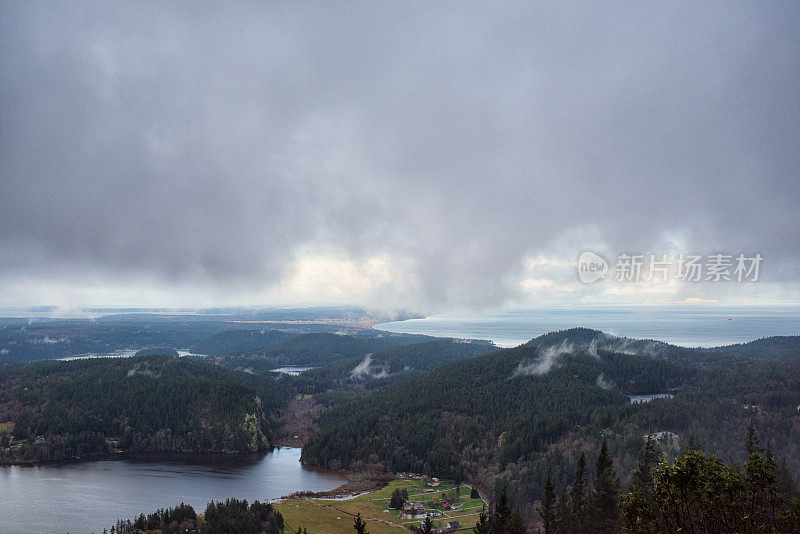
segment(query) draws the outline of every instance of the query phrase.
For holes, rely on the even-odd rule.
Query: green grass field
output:
[[[461,485],[458,500],[451,503],[452,510],[443,510],[441,502],[442,497],[453,492],[455,485],[444,482],[439,486],[434,488],[426,485],[421,479],[396,478],[382,489],[345,500],[292,498],[278,503],[277,508],[283,515],[286,525],[286,533],[290,534],[299,527],[307,528],[310,534],[349,534],[353,532],[353,519],[358,512],[368,523],[368,531],[372,534],[383,534],[408,532],[408,526],[416,526],[425,519],[412,520],[399,518],[401,512],[389,508],[389,500],[395,489],[406,489],[409,495],[409,502],[417,502],[423,504],[427,512],[438,515],[432,518],[435,528],[442,528],[450,521],[457,520],[462,528],[473,526],[477,520],[480,512],[484,510],[485,504],[483,500],[470,498],[470,487]]]

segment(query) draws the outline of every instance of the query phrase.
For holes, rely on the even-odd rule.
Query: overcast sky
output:
[[[199,306],[343,303],[425,311],[552,303],[674,303],[688,298],[733,303],[800,302],[800,4],[774,2],[604,5],[556,3],[309,2],[280,4],[3,2],[0,6],[0,308],[42,304]],[[575,273],[577,257],[588,248],[613,263],[618,253],[760,254],[764,257],[757,283],[580,284]]]

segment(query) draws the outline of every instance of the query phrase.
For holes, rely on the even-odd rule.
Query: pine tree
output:
[[[637,468],[631,476],[631,488],[635,487],[646,493],[652,493],[653,481],[653,467],[657,464],[659,456],[652,433],[647,435],[646,441],[644,450],[641,455]]]
[[[527,534],[527,527],[519,508],[515,508],[510,517],[504,534]]]
[[[640,456],[639,463],[636,470],[632,475],[630,486],[625,505],[628,512],[623,518],[622,526],[629,531],[636,531],[643,524],[655,524],[659,513],[654,494],[654,469],[660,457],[652,435],[648,435],[643,452]]]
[[[587,493],[586,486],[586,463],[585,454],[581,453],[575,475],[575,480],[570,495],[571,509],[569,530],[580,532],[585,531],[587,511],[586,497]]]
[[[395,489],[391,496],[389,505],[390,507],[398,510],[402,509],[404,502],[404,498],[403,500],[402,494],[399,489]]]
[[[686,450],[688,451],[695,450],[699,450],[700,448],[696,442],[694,430],[690,435],[687,446]]]
[[[361,517],[359,512],[354,521],[354,528],[358,534],[369,534],[366,530],[366,522]]]
[[[433,534],[433,524],[431,518],[426,516],[426,520],[418,527],[416,532],[419,534]]]
[[[618,530],[619,515],[618,508],[620,485],[613,468],[613,461],[609,453],[607,443],[604,439],[596,464],[596,476],[591,497],[592,525],[592,531],[602,534],[614,533]]]
[[[751,418],[749,423],[748,430],[748,436],[746,444],[746,448],[748,456],[754,454],[763,452],[759,445],[759,440],[757,436],[756,436],[754,419]]]
[[[538,511],[542,519],[545,534],[553,534],[555,523],[555,513],[556,499],[551,470],[548,470],[544,491],[544,496]]]
[[[509,504],[507,492],[505,488],[504,488],[495,506],[493,515],[491,519],[491,529],[492,533],[505,533],[510,520],[511,520],[512,510]]]
[[[473,528],[473,534],[490,534],[491,530],[490,531],[491,526],[489,521],[488,514],[484,512],[481,512],[478,521]]]
[[[777,467],[776,472],[776,486],[779,493],[787,499],[800,497],[800,491],[797,486],[787,465],[785,455],[781,462]]]
[[[571,505],[567,492],[563,488],[559,493],[558,501],[555,510],[555,518],[553,528],[553,532],[558,533],[556,534],[568,533],[572,522]]]

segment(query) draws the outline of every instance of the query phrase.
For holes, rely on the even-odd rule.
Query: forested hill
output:
[[[399,335],[389,335],[381,337],[371,337],[325,333],[311,333],[296,336],[274,345],[243,353],[226,356],[221,362],[226,365],[254,370],[261,369],[269,369],[287,365],[310,366],[314,367],[323,366],[341,360],[357,357],[402,345],[416,338]]]
[[[0,365],[0,433],[2,461],[6,463],[31,460],[48,461],[79,457],[85,458],[117,451],[134,452],[165,451],[242,453],[267,449],[274,431],[273,414],[286,400],[287,393],[278,387],[272,376],[251,375],[191,359],[149,356],[138,358],[121,358]]]
[[[701,350],[673,345],[663,342],[650,339],[636,339],[611,335],[598,330],[578,327],[547,333],[531,340],[524,345],[536,347],[546,347],[560,343],[564,343],[577,349],[582,349],[590,351],[601,349],[606,351],[631,355],[645,355],[674,361],[689,360],[695,362],[704,357],[704,352]]]
[[[345,334],[363,341],[370,350],[378,350],[392,346],[430,341],[435,338],[421,335],[391,333],[365,328],[359,324],[345,325],[313,322],[307,323],[251,322],[235,320],[235,316],[184,316],[178,317],[137,314],[129,317],[124,315],[92,319],[0,318],[0,362],[31,361],[139,350],[156,348],[189,349],[193,352],[217,357],[231,354],[244,355],[266,352],[270,348],[306,334],[328,335]],[[297,343],[314,344],[313,337]],[[298,350],[297,346],[285,345],[285,349]],[[284,313],[275,313],[273,317],[284,318]]]
[[[674,453],[686,445],[691,436],[709,452],[742,461],[742,431],[753,416],[759,431],[770,443],[779,459],[785,457],[791,473],[800,474],[800,443],[796,438],[800,397],[800,350],[777,361],[729,354],[725,357],[704,358],[699,350],[675,348],[676,359],[664,355],[672,346],[644,341],[624,340],[586,329],[575,329],[543,336],[527,344],[448,364],[428,373],[412,376],[324,413],[319,421],[319,431],[304,448],[303,461],[309,465],[348,466],[354,461],[379,462],[392,471],[410,471],[475,481],[496,496],[508,484],[511,500],[533,516],[533,503],[540,498],[546,471],[552,469],[556,486],[569,485],[580,452],[593,451],[605,436],[624,482],[634,468],[647,432],[657,431],[665,451]],[[675,397],[632,405],[624,394],[668,393]],[[619,348],[629,353],[607,350],[603,347]]]
[[[443,339],[424,343],[398,346],[368,355],[341,360],[327,366],[309,370],[294,378],[293,382],[296,388],[303,394],[324,392],[329,389],[365,385],[372,387],[380,387],[391,381],[410,374],[416,374],[430,370],[454,361],[462,360],[496,350],[495,346],[484,343],[466,342],[448,339]]]
[[[225,331],[214,335],[191,347],[192,353],[214,356],[220,356],[232,354],[238,354],[265,349],[298,336],[300,334],[271,329],[264,330],[248,329],[238,329]]]
[[[650,339],[643,340],[610,335],[598,330],[583,328],[571,328],[542,335],[529,341],[526,345],[535,347],[552,345],[563,342],[575,347],[590,350],[601,349],[611,352],[630,354],[647,355],[677,362],[692,363],[705,363],[720,358],[730,360],[731,357],[752,357],[764,359],[774,359],[793,356],[800,352],[800,336],[773,336],[744,343],[710,348],[693,348],[678,346]]]
[[[129,321],[55,320],[40,319],[21,322],[9,319],[0,319],[0,362],[31,361],[60,358],[91,353],[109,353],[125,349],[136,350],[153,347],[183,348],[188,347],[230,327],[220,321],[145,321],[134,323]]]
[[[768,359],[790,357],[796,354],[800,351],[800,336],[774,336],[756,340],[746,343],[716,347],[708,350],[708,352],[724,355],[734,354],[747,357],[754,357]]]

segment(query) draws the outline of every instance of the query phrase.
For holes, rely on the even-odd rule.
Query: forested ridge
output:
[[[279,343],[263,347],[259,349],[230,354],[224,357],[219,361],[225,365],[253,370],[274,368],[286,365],[311,366],[324,366],[344,359],[362,356],[411,342],[415,337],[398,336],[372,337],[345,335],[333,333],[309,333],[291,337]]]
[[[238,354],[261,350],[280,343],[295,337],[300,334],[271,329],[237,329],[235,330],[227,330],[214,335],[191,347],[191,351],[195,353],[213,356],[222,356],[232,354]]]
[[[800,397],[800,349],[782,358],[756,357],[733,352],[686,349],[648,341],[624,340],[583,328],[549,334],[522,346],[448,364],[430,372],[408,378],[331,407],[319,418],[319,430],[302,451],[305,464],[342,468],[357,462],[383,465],[387,470],[421,472],[435,476],[475,481],[496,497],[507,486],[510,502],[521,507],[528,518],[534,516],[534,503],[543,497],[542,489],[548,470],[556,486],[570,483],[581,453],[592,451],[604,438],[624,483],[634,471],[645,433],[656,432],[666,456],[674,459],[691,436],[709,452],[742,462],[741,435],[752,417],[778,459],[786,459],[790,473],[800,473],[800,442],[797,438]],[[624,394],[674,392],[674,398],[633,405]],[[613,352],[603,346],[628,352]]]
[[[269,346],[246,356],[179,358],[143,354],[160,350],[156,348],[142,349],[135,358],[97,358],[63,362],[12,363],[0,365],[0,461],[5,463],[42,462],[94,457],[115,452],[139,453],[161,451],[238,453],[262,450],[272,444],[278,412],[291,398],[342,385],[326,377],[330,369],[323,367],[321,377],[291,377],[267,372],[278,364],[333,364],[334,368],[348,375],[364,356],[374,350],[378,362],[393,372],[407,368],[409,362],[423,369],[487,350],[487,345],[436,340],[430,344],[406,345],[425,336],[355,336],[324,333],[292,334],[274,330],[243,330],[218,333],[205,340],[224,352],[234,343],[272,343],[274,349]],[[174,354],[174,349],[160,349]]]
[[[442,339],[429,342],[398,346],[364,356],[357,356],[337,361],[329,365],[307,371],[293,378],[294,387],[302,394],[321,393],[331,389],[359,386],[365,386],[373,388],[385,386],[389,381],[397,380],[406,375],[424,372],[452,362],[469,358],[495,350],[493,345],[482,343],[465,342],[446,339]]]
[[[27,320],[23,322],[11,319],[2,319],[0,323],[0,362],[16,362],[54,359],[92,353],[109,353],[124,349],[136,350],[153,347],[184,348],[200,342],[210,336],[231,327],[220,321],[174,321],[168,322],[143,320],[135,323],[121,320]]]
[[[252,375],[189,359],[157,356],[134,358],[95,359],[67,362],[45,362],[37,364],[10,364],[0,367],[0,421],[5,424],[2,432],[2,462],[47,461],[88,457],[122,451],[132,453],[159,451],[242,453],[269,448],[274,429],[274,413],[286,400],[287,393],[270,375]]]
[[[489,344],[401,335],[306,333],[260,329],[214,332],[198,341],[221,355],[195,358],[151,356],[54,362],[0,364],[0,461],[10,463],[89,458],[120,452],[136,453],[161,451],[238,453],[262,450],[273,444],[280,423],[283,437],[304,432],[303,463],[336,469],[406,471],[474,483],[495,500],[505,491],[510,509],[518,507],[525,520],[535,521],[548,484],[557,491],[574,487],[581,456],[590,460],[584,472],[587,481],[596,475],[592,460],[603,442],[621,488],[634,481],[645,436],[652,434],[665,462],[676,462],[693,447],[744,466],[749,458],[741,445],[742,430],[751,420],[775,461],[791,479],[800,473],[800,337],[765,338],[748,344],[694,350],[655,341],[620,338],[581,328],[546,334],[518,347],[498,350]],[[315,368],[296,376],[268,372],[281,365],[303,365]],[[627,395],[668,394],[674,397],[633,404]]]

